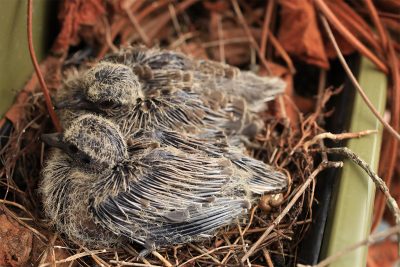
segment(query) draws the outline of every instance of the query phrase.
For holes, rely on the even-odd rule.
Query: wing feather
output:
[[[102,225],[116,234],[126,236],[142,244],[150,240],[158,246],[183,242],[188,239],[194,239],[200,234],[210,235],[217,229],[230,223],[241,215],[247,207],[246,192],[228,192],[229,188],[234,188],[236,182],[235,178],[223,173],[224,166],[214,159],[199,155],[192,155],[186,154],[184,158],[182,153],[172,149],[159,148],[154,150],[141,159],[143,166],[151,166],[143,171],[143,176],[129,183],[127,191],[121,192],[117,195],[106,199],[100,203],[91,202],[91,210],[96,219]],[[184,211],[188,213],[188,218],[183,222],[175,222],[165,214],[175,211]],[[224,186],[228,188],[226,193],[222,190]],[[210,203],[210,198],[217,199]],[[146,201],[148,205],[142,205]]]

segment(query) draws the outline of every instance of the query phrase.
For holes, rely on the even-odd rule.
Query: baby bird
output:
[[[200,129],[221,129],[228,135],[232,136],[241,134],[252,138],[264,124],[255,112],[260,111],[266,100],[272,99],[279,93],[283,91],[284,83],[278,78],[261,78],[249,72],[241,72],[236,68],[220,63],[209,61],[195,61],[177,52],[135,47],[109,56],[86,72],[82,72],[67,80],[56,105],[60,108],[67,108],[68,112],[85,109],[95,111],[117,122],[124,133],[129,133],[139,128],[152,128],[160,126],[175,130],[179,129],[188,132]]]
[[[42,180],[40,186],[45,212],[59,230],[69,237],[92,247],[116,245],[126,241],[133,241],[142,245],[145,253],[161,247],[198,240],[211,236],[220,228],[231,224],[245,215],[257,195],[270,192],[280,192],[286,188],[287,180],[282,174],[265,165],[255,164],[262,174],[255,176],[244,167],[239,168],[218,151],[206,153],[194,149],[182,149],[165,145],[161,146],[153,137],[160,134],[156,132],[151,136],[144,129],[134,135],[134,140],[127,144],[117,125],[110,121],[96,115],[86,114],[72,120],[69,127],[61,134],[51,134],[41,136],[45,142],[54,147],[42,171]],[[252,166],[247,161],[256,160],[239,155],[243,159],[241,164]],[[185,137],[175,133],[185,143]],[[171,138],[168,134],[162,138]]]
[[[188,88],[201,94],[210,97],[210,95],[220,99],[227,95],[232,95],[243,98],[251,111],[258,112],[265,109],[265,102],[272,100],[284,90],[285,86],[285,82],[277,77],[260,77],[249,71],[241,71],[237,68],[226,64],[209,60],[197,60],[176,51],[165,50],[161,50],[157,48],[147,48],[143,46],[135,46],[122,49],[105,57],[103,61],[127,65],[131,68],[138,77],[142,85],[145,94],[150,94],[155,91],[159,90],[160,86],[184,89]]]
[[[232,121],[235,116],[225,112],[213,110],[203,103],[196,93],[180,90],[173,93],[166,92],[160,87],[160,95],[145,98],[142,86],[138,78],[127,65],[101,62],[82,74],[78,75],[67,81],[64,89],[60,91],[56,105],[58,109],[67,109],[70,116],[61,118],[66,123],[78,115],[90,111],[96,112],[116,122],[125,135],[140,129],[150,129],[160,126],[170,129],[182,129],[186,131],[191,131],[198,127],[214,129],[218,124],[222,127]]]

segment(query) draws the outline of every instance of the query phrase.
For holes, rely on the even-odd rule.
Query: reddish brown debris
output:
[[[102,19],[105,14],[105,2],[101,0],[74,0],[70,1],[63,1],[59,13],[59,19],[62,23],[60,32],[53,45],[52,51],[57,54],[64,54],[68,52],[68,48],[72,45],[76,45],[82,41],[82,37],[86,42],[92,42],[99,39],[98,32],[93,29],[100,29],[99,25],[103,25]]]
[[[0,205],[0,266],[9,267],[16,267],[25,266],[30,258],[30,255],[32,247],[32,239],[33,235],[31,231],[26,228],[22,226],[17,222],[10,216],[6,212]]]
[[[295,0],[297,1],[289,0],[279,0],[281,7],[280,17],[282,18],[278,36],[279,41],[288,53],[306,62],[320,67],[324,69],[329,69],[329,64],[325,51],[323,42],[319,28],[318,29],[317,15],[311,0]]]
[[[367,261],[368,267],[387,267],[396,266],[396,262],[397,264],[399,260],[398,253],[398,243],[389,239],[373,245],[369,247],[368,254],[368,259]]]

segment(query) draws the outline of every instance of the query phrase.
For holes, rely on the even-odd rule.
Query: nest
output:
[[[6,115],[14,127],[2,137],[0,183],[1,200],[0,215],[1,224],[12,230],[9,239],[14,245],[4,263],[13,266],[29,263],[43,267],[64,264],[68,266],[160,266],[239,266],[244,255],[250,255],[244,263],[250,263],[254,266],[293,266],[297,261],[298,245],[302,240],[313,219],[312,206],[314,199],[315,179],[310,179],[316,172],[321,157],[314,152],[325,147],[316,136],[324,132],[324,118],[333,113],[325,108],[330,97],[341,90],[324,89],[324,76],[319,74],[317,81],[296,84],[296,88],[302,95],[312,95],[311,91],[317,94],[317,98],[301,96],[294,91],[293,78],[295,68],[304,62],[314,66],[309,69],[323,73],[329,66],[329,57],[333,55],[333,48],[325,43],[316,19],[317,10],[309,2],[299,6],[300,10],[292,9],[288,1],[281,1],[279,8],[281,17],[274,1],[247,3],[243,1],[204,1],[188,0],[176,2],[170,1],[110,1],[92,0],[88,1],[64,1],[60,6],[59,16],[61,23],[61,28],[49,55],[41,64],[41,70],[51,91],[60,87],[63,73],[70,65],[90,64],[102,58],[107,52],[117,50],[117,46],[143,42],[147,46],[158,45],[162,47],[179,50],[196,58],[207,58],[228,63],[265,74],[280,76],[288,82],[286,94],[275,101],[262,116],[268,128],[248,146],[248,154],[284,171],[290,179],[289,187],[280,206],[271,205],[269,196],[262,197],[257,205],[252,208],[247,219],[229,228],[220,230],[214,238],[201,242],[179,245],[153,253],[144,259],[137,259],[139,248],[132,244],[127,244],[120,248],[106,248],[92,251],[73,240],[67,240],[52,229],[43,215],[37,189],[42,164],[46,156],[46,150],[39,138],[41,134],[53,131],[36,75],[32,77],[18,97],[15,104]],[[366,10],[340,2],[336,5],[329,3],[329,7],[341,17],[340,5],[360,17]],[[298,21],[299,27],[292,27],[296,11],[303,14],[310,22]],[[346,41],[340,41],[342,52],[351,53],[355,49]],[[310,46],[310,36],[317,36],[317,41]],[[299,34],[300,26],[308,23],[307,27]],[[13,240],[13,235],[19,235],[19,241]],[[294,63],[288,53],[295,56]],[[350,26],[351,21],[343,20]],[[363,19],[361,25],[367,25]],[[279,32],[277,38],[273,32]]]

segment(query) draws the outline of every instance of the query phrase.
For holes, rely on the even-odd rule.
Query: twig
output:
[[[59,260],[54,263],[56,264],[66,263],[72,261],[73,261],[80,258],[93,255],[96,254],[105,253],[108,251],[103,249],[104,250],[98,250],[87,252],[82,252],[71,256],[65,259]],[[40,267],[44,267],[49,266],[52,264],[48,263],[46,263],[39,266]]]
[[[207,250],[206,249],[202,249],[190,243],[188,245],[195,250],[200,253],[207,253]],[[207,254],[207,257],[217,264],[221,264],[221,262],[220,261],[209,254],[208,256]]]
[[[271,73],[271,71],[265,58],[265,55],[261,54],[261,53],[260,49],[251,32],[247,24],[243,15],[237,2],[237,0],[231,0],[234,10],[239,20],[243,27],[246,34],[250,40],[251,43],[256,50],[259,57],[263,65],[266,69],[269,74]]]
[[[283,59],[286,63],[288,67],[291,74],[295,74],[296,73],[296,69],[289,55],[283,47],[275,36],[269,30],[269,35],[271,43],[271,45],[275,48],[278,53]]]
[[[106,267],[110,267],[110,265],[103,260],[90,250],[87,248],[81,245],[79,246],[88,253],[89,253],[92,258],[99,266]],[[107,251],[105,250],[104,250],[105,252]]]
[[[327,266],[342,257],[348,254],[362,246],[368,246],[375,243],[376,242],[380,241],[382,238],[386,238],[392,235],[398,233],[396,234],[400,233],[400,225],[399,225],[392,227],[385,230],[371,235],[367,238],[354,244],[347,247],[331,256],[330,256],[322,261],[316,265],[307,265],[297,264],[297,267],[323,267]]]
[[[383,62],[378,58],[353,35],[338,19],[332,12],[323,0],[314,0],[314,2],[319,9],[322,13],[331,23],[335,25],[336,30],[338,30],[346,40],[350,43],[363,54],[367,57],[371,59],[374,64],[385,73],[388,73],[388,69],[384,62]]]
[[[117,46],[114,45],[113,40],[111,36],[111,28],[109,22],[108,24],[108,19],[105,17],[103,17],[102,20],[104,24],[105,30],[105,36],[106,42],[113,52],[117,52],[118,50]]]
[[[164,266],[168,267],[172,267],[173,265],[159,253],[156,251],[152,251],[152,255],[153,255],[159,259],[164,265]]]
[[[54,126],[57,131],[60,132],[62,131],[61,125],[56,114],[55,114],[53,105],[50,96],[49,91],[45,82],[38,63],[34,49],[32,35],[32,10],[33,0],[28,0],[27,11],[27,28],[28,44],[30,56],[37,76],[41,86],[45,100],[46,106],[51,119]]]
[[[322,133],[315,136],[310,140],[304,143],[304,149],[307,150],[309,146],[316,143],[320,140],[328,138],[328,139],[335,140],[340,140],[354,138],[359,138],[367,135],[374,134],[378,132],[377,130],[367,130],[363,131],[352,133],[351,132],[347,133],[335,134],[328,132]]]
[[[247,253],[246,244],[243,236],[243,232],[239,223],[237,225],[240,237],[240,239],[243,245],[243,249],[244,253]],[[251,267],[251,264],[249,259],[245,260],[247,261],[247,266]]]
[[[262,32],[260,46],[260,53],[265,56],[267,44],[268,35],[270,34],[269,29],[268,31],[271,22],[272,14],[273,9],[274,11],[275,4],[275,0],[269,0],[271,1],[267,1],[267,3],[265,13],[264,20],[262,28]]]
[[[169,49],[175,49],[188,41],[188,40],[198,36],[200,34],[197,32],[187,32],[177,37],[179,38],[169,44]]]
[[[391,121],[392,127],[397,131],[399,130],[400,118],[400,103],[399,99],[400,95],[400,82],[399,63],[393,46],[393,42],[388,33],[383,27],[380,18],[375,14],[376,12],[375,7],[372,5],[369,12],[373,18],[373,21],[381,38],[382,44],[388,53],[387,55],[392,81],[392,91],[390,103]],[[380,163],[379,170],[384,170],[382,175],[388,187],[390,187],[390,185],[394,175],[393,175],[396,164],[397,152],[399,148],[398,145],[398,141],[394,138],[390,138],[385,144],[382,150],[381,162]],[[378,194],[375,200],[375,211],[371,229],[373,230],[377,227],[383,216],[385,208],[385,200],[383,195],[378,193]]]
[[[241,37],[237,37],[235,38],[230,38],[222,40],[219,40],[207,42],[201,43],[201,46],[204,48],[208,48],[217,46],[221,44],[225,45],[234,44],[247,43],[249,42],[248,38]]]
[[[146,45],[146,46],[150,46],[151,44],[151,42],[147,35],[144,31],[140,25],[140,24],[136,18],[131,12],[131,11],[127,5],[124,5],[123,8],[127,15],[130,21],[139,34],[139,35],[143,41]]]
[[[346,147],[342,147],[338,148],[330,148],[323,150],[328,153],[337,154],[345,156],[354,162],[364,170],[374,182],[377,188],[378,188],[383,192],[387,199],[387,204],[394,216],[397,224],[400,225],[400,211],[396,201],[390,194],[388,188],[382,179],[373,171],[371,169],[366,162],[357,156],[356,154]],[[400,243],[400,238],[399,241]]]
[[[122,266],[127,266],[144,267],[162,267],[159,265],[145,264],[139,263],[135,263],[123,261],[110,260],[110,263],[114,264],[118,264]]]
[[[207,252],[192,258],[181,264],[177,267],[181,267],[184,266],[189,263],[197,259],[210,254],[216,251],[228,248],[233,248],[237,247],[238,248],[243,246],[239,245],[232,245],[230,246],[223,246],[210,250]]]
[[[255,213],[258,208],[257,204],[256,206],[253,207],[251,212],[249,221],[246,226],[242,233],[243,237],[246,234],[250,227],[253,222],[253,221],[255,214]],[[228,259],[228,258],[232,252],[230,249],[223,259],[221,263],[224,264]],[[239,242],[240,238],[239,236],[234,242],[233,244],[235,245]],[[228,232],[227,231],[224,235],[224,238],[227,234],[231,234]],[[230,240],[226,240],[229,245],[231,245],[229,241]],[[235,254],[235,258],[237,258],[236,256]],[[238,259],[237,262],[238,264]],[[238,231],[237,233],[239,233]]]
[[[48,240],[46,236],[31,226],[23,221],[15,214],[10,210],[8,208],[4,207],[4,211],[13,218],[20,224],[24,227],[28,229],[38,236],[39,239],[44,242],[47,242]]]
[[[351,82],[363,99],[364,101],[372,112],[377,118],[391,134],[399,140],[400,140],[400,134],[395,130],[386,122],[375,108],[364,91],[359,84],[353,74],[346,62],[340,50],[328,23],[326,19],[322,14],[321,17],[322,23],[327,32],[330,39],[337,53],[339,59],[345,71],[349,77]]]
[[[289,211],[294,205],[311,183],[321,171],[327,168],[338,168],[343,166],[343,162],[322,162],[311,174],[298,190],[291,200],[279,215],[272,223],[267,229],[242,258],[241,261],[243,263],[250,257],[259,246],[267,237],[271,232],[280,222],[283,218]]]
[[[274,267],[274,265],[271,258],[269,253],[267,249],[265,248],[262,249],[264,257],[267,263],[268,267]]]
[[[219,51],[219,58],[222,63],[224,63],[226,62],[225,55],[225,48],[223,43],[222,42],[222,41],[224,37],[222,21],[222,16],[219,14],[217,14],[218,29],[218,33]]]
[[[387,49],[388,45],[388,39],[385,33],[385,32],[384,28],[380,20],[376,9],[374,6],[373,2],[370,0],[364,0],[365,4],[366,4],[367,8],[371,15],[371,17],[377,29],[383,48],[383,50]]]

